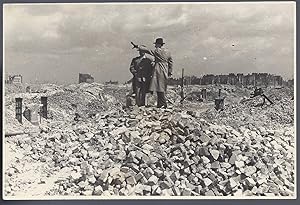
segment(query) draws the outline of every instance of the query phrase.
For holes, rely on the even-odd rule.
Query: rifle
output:
[[[130,43],[133,45],[132,49],[136,49],[134,48],[138,49],[138,45],[133,43],[133,42]]]

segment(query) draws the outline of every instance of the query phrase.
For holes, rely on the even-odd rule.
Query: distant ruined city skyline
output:
[[[201,75],[184,75],[184,78],[206,78],[210,76],[214,76],[216,77],[221,76],[225,77],[226,76],[234,75],[236,76],[241,75],[245,77],[247,76],[256,75],[260,76],[263,75],[271,76],[276,77],[286,82],[295,80],[293,76],[293,78],[285,78],[280,75],[281,74],[276,74],[264,72],[258,73],[251,72],[245,73],[234,73],[229,73],[215,74],[209,73],[205,73]],[[63,83],[54,82],[43,80],[43,81],[38,79],[35,81],[24,81],[24,76],[20,74],[16,73],[11,73],[5,72],[5,82],[9,81],[8,80],[14,76],[22,76],[23,80],[22,79],[22,83],[36,84],[34,83],[48,84],[46,83],[53,84],[65,84]],[[93,80],[92,82],[104,84],[110,84],[110,82],[113,82],[113,84],[119,83],[120,84],[125,83],[116,79],[108,79],[105,81],[101,81],[97,80],[94,76],[88,73],[84,73],[83,75],[87,75],[94,79]],[[182,78],[180,77],[171,77],[170,82],[173,82],[178,81]],[[78,78],[77,81],[75,81],[71,83],[65,83],[68,84],[74,84],[78,83]],[[124,82],[127,83],[131,82],[131,78]],[[81,75],[81,72],[77,74],[78,77],[78,74]]]

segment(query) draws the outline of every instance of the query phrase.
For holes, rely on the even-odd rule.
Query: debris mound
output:
[[[202,112],[191,106],[172,107],[167,109],[161,109],[153,107],[136,107],[124,108],[120,99],[125,99],[126,87],[118,86],[106,86],[93,84],[86,84],[63,86],[55,89],[51,95],[49,106],[53,117],[34,127],[38,131],[5,138],[5,145],[10,154],[6,160],[5,173],[5,194],[9,196],[19,196],[26,189],[30,194],[34,188],[45,185],[49,189],[40,189],[39,195],[66,196],[84,195],[89,196],[244,196],[295,196],[295,134],[291,118],[292,102],[288,102],[286,94],[277,95],[278,89],[269,93],[270,98],[278,97],[278,103],[259,108],[250,106],[248,101],[227,105],[223,112],[217,112],[211,107]],[[280,119],[275,117],[271,122],[271,116],[276,114],[287,116]],[[6,107],[13,109],[13,101],[7,101]],[[82,116],[80,120],[73,120],[75,112]],[[172,91],[168,95],[175,98],[176,92]],[[9,118],[14,118],[11,110],[7,114]],[[23,177],[30,171],[32,178]],[[279,109],[286,105],[286,110]],[[281,123],[283,126],[274,126]]]

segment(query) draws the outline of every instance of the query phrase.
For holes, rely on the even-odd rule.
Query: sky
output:
[[[130,41],[154,49],[153,43],[157,37],[163,37],[165,45],[171,53],[174,62],[173,77],[179,77],[183,67],[186,75],[193,75],[239,73],[267,72],[273,74],[280,75],[286,79],[291,79],[294,75],[294,12],[295,2],[287,3],[243,3],[177,4],[38,4],[4,4],[4,62],[5,74],[22,74],[24,82],[53,83],[78,83],[78,73],[89,73],[94,77],[96,82],[105,82],[111,80],[116,80],[122,83],[128,80],[132,77],[129,71],[129,66],[132,58],[138,56],[138,52],[131,46]]]

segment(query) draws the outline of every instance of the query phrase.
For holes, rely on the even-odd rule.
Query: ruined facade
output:
[[[112,80],[105,82],[106,85],[110,85],[108,84],[113,85],[118,85],[120,83],[117,81],[113,81]]]
[[[240,73],[237,74],[231,73],[227,75],[214,75],[210,74],[208,75],[204,75],[200,81],[201,83],[199,84],[203,85],[214,84],[227,84],[231,85],[250,86],[266,86],[264,87],[271,86],[282,86],[283,84],[283,80],[281,76],[276,76],[271,74],[265,73],[254,73],[245,75]]]
[[[79,83],[93,83],[94,82],[94,78],[89,74],[85,74],[79,73]]]
[[[22,75],[9,75],[5,81],[6,84],[22,84],[23,80]]]
[[[222,84],[235,85],[243,87],[252,86],[268,87],[269,86],[282,86],[287,84],[283,79],[281,76],[269,74],[267,73],[258,73],[246,74],[246,75],[242,73],[234,74],[235,73],[230,73],[226,75],[225,74],[219,75],[207,74],[202,77],[190,76],[186,76],[184,82],[185,84],[200,85]],[[181,78],[175,79],[176,78],[173,78],[169,79],[169,85],[180,85],[181,82]]]

